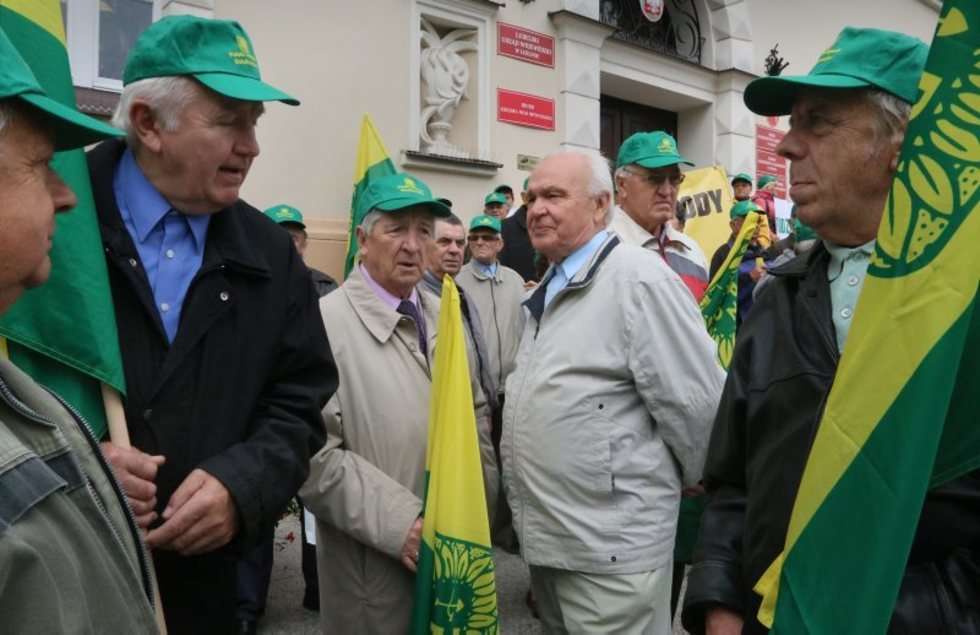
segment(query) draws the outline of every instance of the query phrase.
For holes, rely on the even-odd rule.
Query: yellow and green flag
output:
[[[422,542],[419,554],[411,632],[417,635],[433,633],[460,633],[490,635],[498,633],[497,601],[488,516],[459,295],[455,284],[449,276],[444,276],[430,406]]]
[[[778,635],[885,633],[894,607],[927,490],[980,467],[980,427],[973,404],[980,389],[980,315],[976,309],[980,268],[980,110],[980,4],[974,0],[946,0],[932,45],[893,183],[854,320],[797,495],[783,551],[755,587],[764,598],[758,617]]]
[[[7,338],[9,359],[37,381],[58,393],[85,417],[97,437],[101,438],[107,427],[101,389],[103,383],[123,393],[125,384],[108,276],[84,153],[81,149],[57,153],[53,161],[54,168],[76,194],[79,202],[71,213],[57,215],[53,247],[51,251],[52,272],[46,284],[25,294],[0,320],[0,336]],[[50,97],[72,107],[76,106],[59,0],[0,0],[0,26],[27,62],[40,84]]]
[[[740,265],[758,225],[766,219],[764,214],[752,212],[747,215],[727,257],[710,282],[700,303],[700,308],[709,333],[717,344],[717,358],[722,367],[727,371],[731,362],[735,342],[737,321],[738,276]]]
[[[354,176],[354,189],[352,197],[350,222],[344,270],[345,279],[356,264],[358,247],[356,237],[356,229],[370,210],[363,207],[360,203],[362,195],[371,183],[378,178],[393,174],[397,171],[386,150],[378,133],[369,116],[365,113],[362,123]]]

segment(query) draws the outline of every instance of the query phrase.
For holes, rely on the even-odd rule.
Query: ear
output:
[[[356,238],[358,246],[358,251],[363,253],[367,237],[367,234],[362,226],[358,226],[355,230]]]
[[[155,113],[149,105],[144,102],[137,100],[130,105],[130,117],[132,132],[139,139],[140,147],[154,153],[159,153],[162,145],[161,138],[162,128]]]
[[[606,209],[607,211],[611,204],[610,195],[608,192],[604,192],[595,197],[596,205],[596,214],[600,225],[605,225]]]

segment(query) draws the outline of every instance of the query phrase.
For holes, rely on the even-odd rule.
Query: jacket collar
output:
[[[202,269],[212,266],[225,265],[243,272],[264,277],[271,277],[270,265],[260,251],[253,248],[254,242],[264,237],[249,236],[247,228],[241,220],[241,214],[258,213],[240,200],[231,206],[213,214],[207,234],[207,241]],[[127,257],[137,257],[137,252],[122,221],[113,190],[113,176],[127,146],[123,140],[109,140],[98,145],[88,153],[96,209],[103,235],[108,247]]]
[[[614,249],[621,244],[620,238],[613,232],[609,232],[608,236],[598,248],[587,265],[581,268],[558,295],[586,287],[591,284],[600,267]],[[538,322],[544,313],[547,284],[555,265],[551,265],[542,278],[542,281],[528,299],[522,303],[531,313]],[[552,300],[552,305],[558,298]]]
[[[826,272],[826,266],[830,256],[822,241],[818,241],[813,247],[803,254],[769,270],[771,274],[779,277],[796,278],[806,278],[810,271],[821,264]]]
[[[395,332],[398,324],[404,317],[381,300],[366,281],[358,267],[355,267],[340,288],[346,295],[359,319],[365,327],[379,343],[387,343]],[[419,284],[417,287],[419,304],[422,308],[423,318],[427,321],[426,330],[428,335],[429,351],[432,351],[438,319],[438,297]]]

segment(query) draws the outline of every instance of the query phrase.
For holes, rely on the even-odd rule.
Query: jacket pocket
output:
[[[51,459],[51,466],[38,456],[33,455],[9,468],[0,475],[0,535],[32,509],[56,491],[69,487],[71,483],[58,473],[63,471],[68,478],[75,480],[74,475],[79,473],[67,453]]]

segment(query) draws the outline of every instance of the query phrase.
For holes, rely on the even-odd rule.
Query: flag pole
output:
[[[110,441],[119,447],[128,448],[132,447],[125,418],[125,413],[120,393],[108,384],[100,382],[101,390],[106,416]],[[154,604],[156,624],[161,635],[167,635],[167,629],[163,612],[161,599],[152,558],[147,547],[148,560],[147,564],[153,596],[155,600]]]

